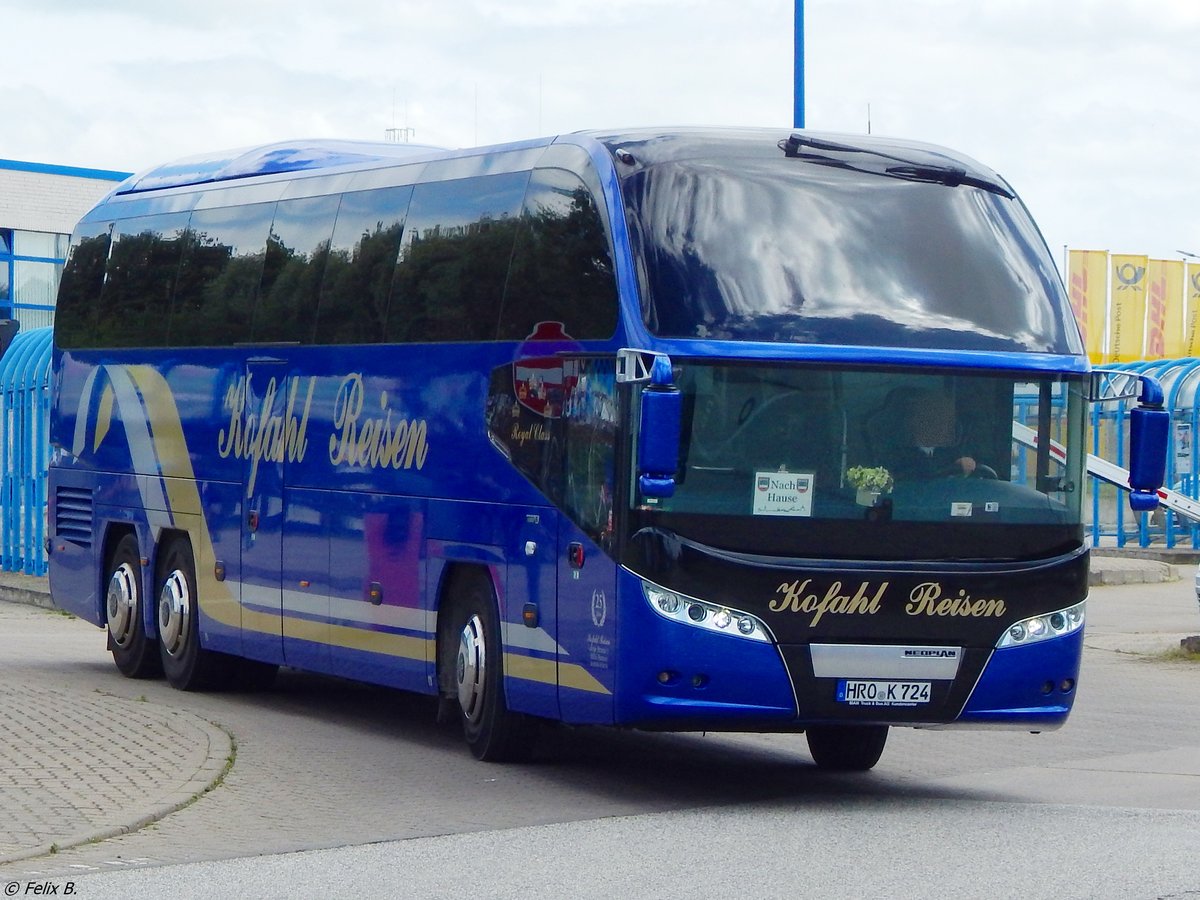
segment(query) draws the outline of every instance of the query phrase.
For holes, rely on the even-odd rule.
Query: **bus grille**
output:
[[[59,486],[56,490],[55,499],[55,535],[83,547],[91,547],[93,538],[93,498],[91,490]]]

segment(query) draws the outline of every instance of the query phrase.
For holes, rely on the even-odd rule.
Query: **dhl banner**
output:
[[[1165,260],[1151,259],[1148,265],[1146,332],[1143,359],[1178,358],[1183,355],[1183,298],[1184,262],[1177,260]]]
[[[1200,356],[1200,263],[1188,263],[1186,268],[1185,291],[1186,300],[1184,324],[1184,344],[1181,355],[1191,357]]]
[[[1111,329],[1106,357],[1107,362],[1128,362],[1142,359],[1146,312],[1148,256],[1143,255],[1111,254]]]
[[[1200,357],[1200,262],[1153,259],[1144,254],[1110,254],[1106,251],[1069,250],[1067,284],[1070,301],[1089,357],[1093,363]]]
[[[1069,274],[1068,281],[1070,301],[1090,360],[1094,363],[1103,363],[1105,328],[1107,313],[1107,276],[1108,254],[1104,251],[1071,250],[1069,254]]]

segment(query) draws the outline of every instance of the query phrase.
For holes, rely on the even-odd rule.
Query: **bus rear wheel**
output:
[[[148,678],[158,676],[162,671],[158,648],[153,638],[147,634],[145,625],[139,549],[136,537],[132,534],[124,534],[111,553],[106,569],[107,575],[105,610],[109,647],[118,670],[128,678]]]
[[[157,616],[162,667],[168,682],[175,688],[186,691],[200,690],[216,686],[222,661],[217,654],[201,647],[199,635],[199,608],[193,554],[187,539],[175,538],[165,547],[159,566]]]
[[[473,574],[463,578],[453,589],[453,606],[454,624],[447,636],[458,643],[453,656],[453,684],[465,739],[473,755],[480,760],[497,762],[527,759],[532,749],[532,725],[528,718],[509,710],[504,697],[503,674],[503,653],[495,601],[490,585],[484,577]],[[451,658],[448,653],[441,657],[449,663]]]
[[[832,771],[867,771],[874,767],[881,757],[887,739],[889,727],[885,725],[833,725],[827,726],[814,726],[805,730],[810,753],[819,768]]]

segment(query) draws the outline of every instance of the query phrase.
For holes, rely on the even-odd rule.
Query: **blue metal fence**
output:
[[[53,329],[48,327],[19,333],[0,361],[0,569],[39,576],[47,573],[47,560],[44,546],[47,502],[46,477],[49,458],[49,386]]]
[[[1163,385],[1164,405],[1172,419],[1168,452],[1165,486],[1193,500],[1200,500],[1200,481],[1197,477],[1197,462],[1193,443],[1200,430],[1200,358],[1182,358],[1098,366],[1099,369],[1153,375]],[[1122,501],[1124,493],[1093,478],[1092,492],[1092,535],[1094,543],[1114,543],[1121,548],[1131,541],[1144,548],[1158,543],[1170,549],[1185,544],[1193,549],[1200,548],[1200,523],[1166,508],[1150,513],[1133,514]],[[1128,465],[1127,416],[1136,403],[1122,402],[1094,405],[1092,413],[1092,452],[1123,467]]]

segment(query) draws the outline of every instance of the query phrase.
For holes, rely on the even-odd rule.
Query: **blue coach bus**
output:
[[[85,216],[74,235],[56,312],[49,514],[50,578],[55,603],[107,630],[110,653],[127,677],[164,676],[180,690],[268,684],[280,664],[436,695],[481,760],[521,758],[544,720],[652,729],[804,732],[818,766],[866,770],[878,761],[890,726],[997,726],[1042,731],[1061,725],[1073,704],[1081,652],[1089,559],[1081,516],[1090,371],[1060,280],[1040,234],[1010,187],[995,173],[949,151],[915,143],[770,130],[646,130],[582,134],[465,151],[327,143],[270,147],[174,163],[130,178]],[[1161,420],[1145,408],[1132,436],[1141,442],[1135,497],[1152,499]],[[1015,400],[1032,417],[1014,424]]]

